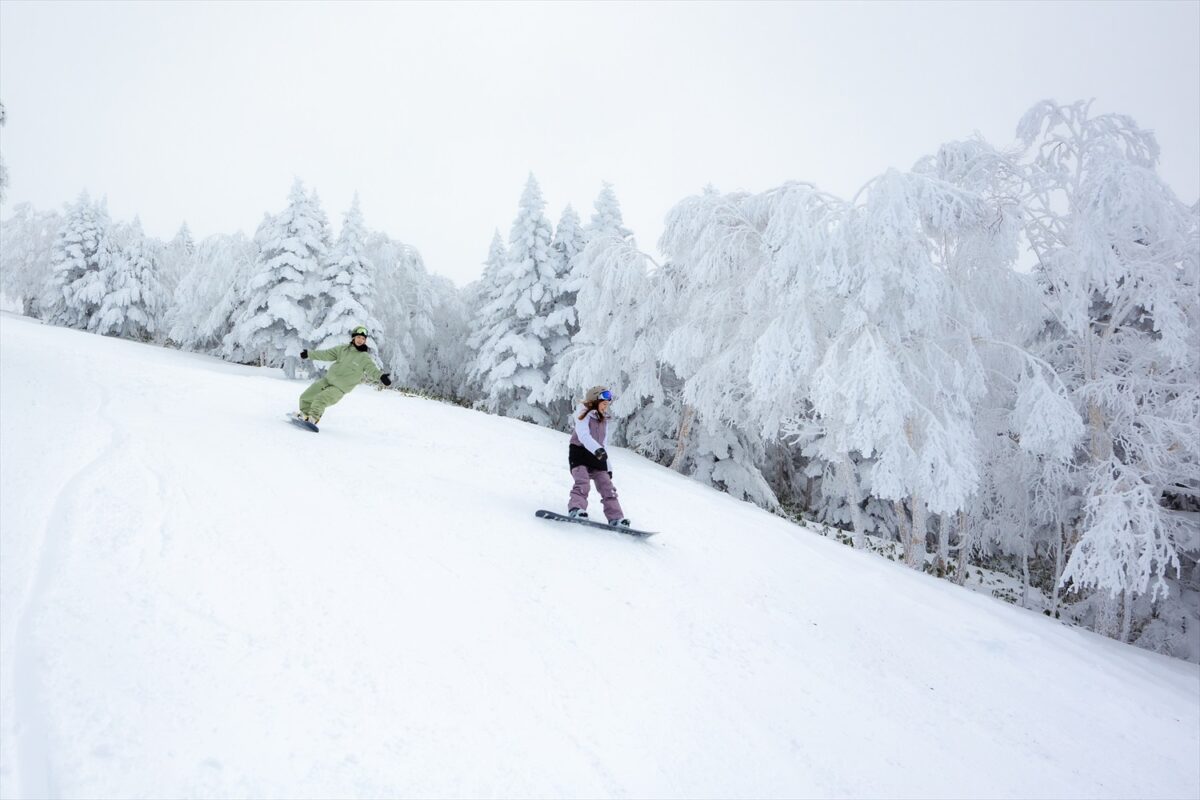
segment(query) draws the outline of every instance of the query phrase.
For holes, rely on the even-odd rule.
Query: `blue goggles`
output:
[[[598,398],[605,401],[612,401],[613,397],[611,390],[605,390],[599,393]]]

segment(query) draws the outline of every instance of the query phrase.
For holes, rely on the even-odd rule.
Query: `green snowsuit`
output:
[[[359,350],[351,343],[323,350],[309,351],[309,359],[335,362],[325,375],[310,386],[300,397],[300,412],[308,417],[318,419],[322,416],[326,408],[336,403],[357,386],[366,375],[372,382],[379,382],[382,374],[367,350]]]

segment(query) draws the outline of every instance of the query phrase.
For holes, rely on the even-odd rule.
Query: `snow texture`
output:
[[[328,413],[318,437],[279,423],[305,385],[280,373],[4,316],[0,318],[0,546],[0,795],[6,798],[183,796],[726,797],[1196,797],[1200,791],[1200,687],[1196,665],[1119,644],[837,544],[616,447],[611,458],[624,506],[636,524],[661,532],[647,541],[534,519],[533,510],[566,500],[566,434],[391,392],[356,391]],[[504,453],[505,469],[475,468],[481,451]]]

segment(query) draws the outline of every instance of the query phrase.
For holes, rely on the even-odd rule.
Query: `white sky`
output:
[[[541,182],[552,224],[570,201],[586,223],[603,180],[612,182],[641,247],[656,255],[663,217],[673,205],[710,182],[722,190],[761,191],[795,178],[845,197],[888,166],[906,168],[944,141],[980,133],[997,145],[1009,143],[1021,115],[1037,100],[1096,98],[1095,112],[1124,112],[1157,133],[1163,151],[1161,174],[1189,204],[1200,194],[1200,2],[1058,3],[534,3],[528,4],[212,2],[70,3],[3,0],[0,4],[0,98],[9,112],[0,147],[11,181],[2,215],[22,200],[49,210],[86,190],[105,197],[116,220],[139,215],[148,233],[168,239],[185,219],[197,238],[218,232],[253,231],[265,211],[280,211],[295,176],[318,190],[335,231],[356,190],[368,225],[418,247],[431,270],[462,284],[478,276],[494,227],[506,237],[528,171]]]

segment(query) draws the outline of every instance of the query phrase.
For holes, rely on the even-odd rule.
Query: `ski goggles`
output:
[[[612,401],[613,397],[611,390],[604,390],[599,393],[598,398],[600,400],[608,401]]]

